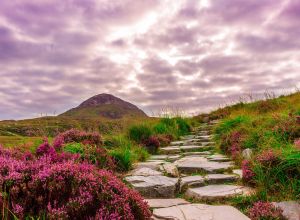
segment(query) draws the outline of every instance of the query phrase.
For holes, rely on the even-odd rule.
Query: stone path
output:
[[[249,220],[249,218],[232,206],[222,205],[206,205],[205,201],[222,203],[226,199],[241,195],[248,195],[254,192],[250,188],[237,184],[241,174],[241,170],[235,169],[234,164],[227,156],[215,153],[215,143],[212,141],[211,130],[212,125],[204,124],[193,133],[193,134],[181,137],[181,140],[173,142],[168,146],[160,149],[160,155],[153,155],[148,161],[136,164],[135,169],[129,173],[125,179],[130,185],[144,196],[153,211],[153,219],[158,220],[168,219],[169,220],[226,220],[230,219],[239,220]],[[196,203],[191,203],[186,200],[198,202]]]

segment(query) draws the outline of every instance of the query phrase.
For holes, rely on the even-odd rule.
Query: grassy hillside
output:
[[[219,124],[214,129],[215,138],[220,150],[234,158],[237,164],[242,167],[244,176],[243,180],[245,184],[255,187],[258,193],[249,202],[247,198],[236,202],[245,205],[258,200],[271,201],[298,200],[300,197],[300,93],[298,92],[293,94],[276,98],[268,98],[264,100],[248,103],[241,102],[232,106],[221,108],[208,115],[202,115],[195,117],[199,121],[210,119],[221,119]],[[246,149],[251,149],[253,153],[250,158],[244,157],[242,152]]]

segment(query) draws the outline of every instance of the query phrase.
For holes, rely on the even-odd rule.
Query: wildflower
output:
[[[255,175],[255,174],[252,170],[250,164],[251,163],[247,160],[244,160],[242,163],[242,169],[243,179],[246,181],[251,181]]]
[[[249,211],[250,218],[253,220],[259,220],[264,219],[275,220],[284,219],[282,215],[283,211],[279,208],[276,208],[273,204],[269,202],[265,202],[259,201],[258,203],[257,201]]]

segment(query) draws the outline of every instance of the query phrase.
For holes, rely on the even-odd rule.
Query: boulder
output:
[[[179,173],[177,167],[172,163],[166,163],[161,166],[161,167],[164,173],[165,172],[167,175],[168,176],[175,177],[179,177]]]
[[[247,160],[251,159],[253,153],[252,149],[248,148],[244,150],[243,149],[242,154],[243,158]]]
[[[280,202],[276,203],[276,202],[273,203],[275,207],[278,207],[282,209],[283,211],[283,216],[288,220],[299,220],[300,218],[300,204],[298,202],[294,201],[283,201],[285,202]]]

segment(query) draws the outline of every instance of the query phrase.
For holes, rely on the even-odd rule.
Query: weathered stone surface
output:
[[[206,182],[209,184],[216,184],[230,182],[234,182],[239,178],[235,175],[225,174],[209,174],[204,177]]]
[[[202,146],[214,146],[215,144],[215,142],[201,142]]]
[[[143,176],[129,176],[124,179],[129,183],[130,183],[132,187],[138,191],[146,198],[174,198],[176,191],[176,187],[178,182],[178,178],[172,178],[164,176],[149,176],[147,177]]]
[[[150,160],[165,160],[170,156],[168,155],[152,155],[150,158]]]
[[[199,151],[203,150],[203,146],[195,145],[189,145],[187,146],[182,146],[180,147],[181,151],[185,152],[192,151],[201,150]],[[205,149],[207,149],[206,147]]]
[[[177,146],[182,145],[186,143],[186,141],[174,141],[169,144],[172,146]]]
[[[170,161],[172,162],[180,158],[182,156],[178,155],[154,155],[149,158],[151,159],[147,161],[156,161],[161,160]]]
[[[150,207],[151,208],[165,208],[180,205],[188,204],[190,203],[185,200],[180,198],[176,198],[172,199],[146,199],[146,201]]]
[[[164,163],[164,161],[151,161],[149,162],[141,162],[134,164],[134,167],[137,169],[146,167],[154,170],[158,170],[160,165]]]
[[[157,171],[147,167],[141,167],[143,168],[139,168],[132,171],[130,175],[135,176],[155,176],[162,175],[162,172]]]
[[[215,173],[219,173],[228,169],[233,168],[233,164],[229,162],[220,162],[208,161],[207,158],[203,157],[185,157],[181,159],[174,162],[178,165],[177,166],[178,170],[183,173],[193,173],[198,172]]]
[[[243,158],[248,160],[252,158],[251,157],[253,153],[252,149],[246,148],[248,149],[243,150],[242,153]]]
[[[241,173],[243,173],[241,169],[234,169],[232,172],[237,175],[241,178],[242,178],[243,174]]]
[[[232,160],[224,155],[219,154],[215,154],[213,155],[212,155],[206,158],[211,161],[222,162],[226,162]]]
[[[169,154],[176,154],[181,152],[180,147],[178,146],[170,146],[166,147],[160,148],[160,150],[162,153]]]
[[[165,219],[172,220],[251,220],[235,208],[231,206],[216,206],[201,204],[188,204],[184,205],[175,206],[167,208],[154,209],[153,213],[154,219],[159,220],[167,220]]]
[[[187,136],[182,136],[181,139],[184,140],[194,139],[196,136],[194,135],[185,135]]]
[[[272,203],[277,207],[281,208],[283,210],[283,214],[286,219],[287,217],[287,220],[300,220],[300,204],[298,202],[294,201],[286,201],[282,202],[276,203]]]
[[[172,163],[167,163],[162,165],[162,169],[167,175],[168,176],[175,177],[179,177],[179,173],[177,167]]]
[[[209,151],[202,151],[200,152],[184,152],[183,155],[186,156],[191,156],[193,155],[198,156],[196,155],[200,156],[198,155],[202,156],[206,156],[211,155],[211,152]]]
[[[180,185],[180,191],[183,192],[187,190],[187,188],[194,187],[198,187],[203,186],[205,185],[205,181],[204,177],[200,176],[188,176],[181,178]]]
[[[242,186],[232,185],[210,185],[206,186],[197,188],[189,188],[186,193],[186,196],[190,198],[200,199],[209,200],[217,200],[234,197],[240,195],[249,195],[252,191],[250,188]]]

